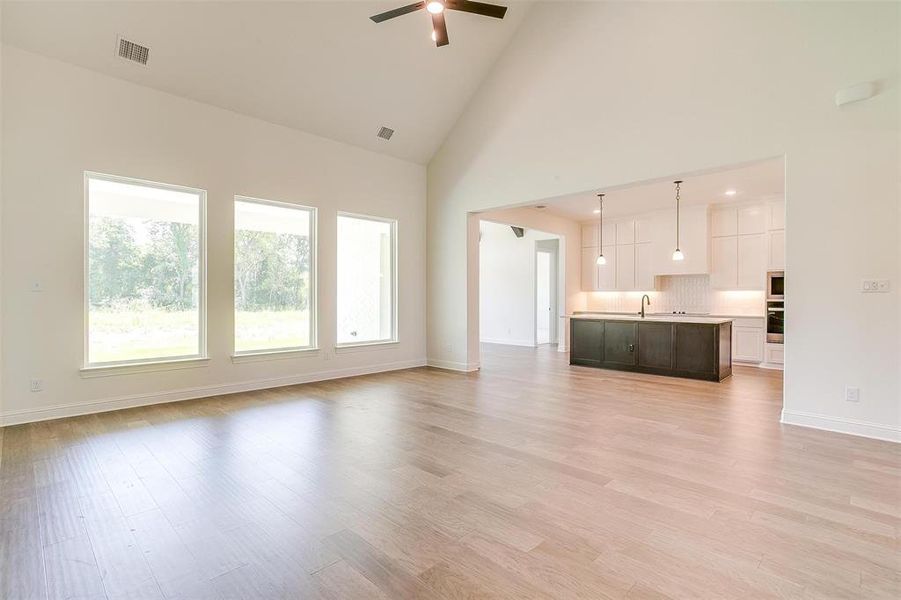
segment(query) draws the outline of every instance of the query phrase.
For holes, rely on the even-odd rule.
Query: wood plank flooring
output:
[[[461,374],[425,368],[10,427],[0,433],[0,598],[183,599],[630,598],[901,598],[901,446],[780,424],[782,373],[741,367],[721,384],[570,367],[564,353],[485,345],[481,373]]]

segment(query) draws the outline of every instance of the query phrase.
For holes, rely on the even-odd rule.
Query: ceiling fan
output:
[[[504,18],[508,7],[467,0],[425,0],[375,15],[369,18],[373,21],[378,23],[410,13],[418,11],[424,8],[431,14],[433,28],[432,37],[438,48],[449,44],[448,36],[445,19],[445,10],[456,10],[500,19]]]

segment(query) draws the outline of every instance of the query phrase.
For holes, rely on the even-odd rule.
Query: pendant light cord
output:
[[[680,187],[681,181],[676,181],[676,192],[677,214],[677,238],[676,249],[680,251]]]
[[[603,253],[602,236],[603,220],[603,199],[606,194],[598,194],[599,202],[599,247],[599,254],[602,255]]]

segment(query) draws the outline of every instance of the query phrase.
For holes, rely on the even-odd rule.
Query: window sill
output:
[[[371,349],[375,350],[389,346],[396,346],[399,344],[399,340],[387,340],[385,341],[366,342],[358,343],[340,344],[335,346],[335,350],[336,354],[351,352],[365,351]]]
[[[272,360],[280,360],[313,356],[317,356],[319,352],[319,348],[304,348],[300,349],[290,349],[261,351],[245,352],[233,354],[230,358],[234,364],[265,361]]]
[[[138,363],[89,366],[80,368],[80,375],[84,378],[89,378],[113,376],[183,369],[206,367],[210,361],[209,357],[164,360]]]

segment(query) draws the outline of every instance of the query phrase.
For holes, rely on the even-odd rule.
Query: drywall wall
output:
[[[429,360],[465,365],[479,362],[471,340],[477,329],[469,321],[467,254],[473,243],[466,226],[467,214],[588,190],[682,175],[779,156],[786,159],[786,229],[791,231],[786,250],[790,318],[787,323],[784,421],[891,439],[900,439],[899,310],[899,5],[895,3],[554,3],[536,5],[428,168]],[[870,79],[880,81],[879,96],[837,109],[832,98],[838,89]],[[891,293],[860,294],[862,278],[892,279]],[[845,402],[844,387],[860,386],[861,402]]]
[[[517,238],[509,225],[482,220],[480,226],[479,260],[480,264],[479,294],[480,342],[527,346],[534,346],[536,337],[535,289],[536,283],[536,268],[535,264],[536,242],[540,240],[557,239],[554,235],[532,229],[526,229],[522,238]]]
[[[3,48],[3,153],[2,276],[2,423],[11,423],[159,401],[179,399],[425,364],[425,171],[423,167],[155,91],[7,46]],[[202,367],[83,379],[83,237],[84,221],[83,172],[87,170],[201,188],[208,191],[208,364]],[[320,351],[292,358],[233,363],[233,196],[239,194],[318,207],[318,290]],[[335,352],[335,235],[337,210],[398,219],[399,275],[399,344]],[[29,378],[43,379],[43,392],[29,393]],[[31,293],[30,284],[40,281],[45,291]]]
[[[530,206],[486,211],[473,216],[472,219],[482,219],[497,223],[514,224],[529,229],[537,229],[556,235],[560,241],[558,255],[558,272],[564,276],[558,278],[560,286],[558,290],[558,311],[561,317],[557,324],[558,333],[563,333],[558,342],[558,351],[568,351],[569,322],[564,316],[580,310],[584,310],[586,299],[581,290],[581,225],[577,222]],[[479,244],[472,244],[473,239],[469,238],[468,254],[478,256]]]

